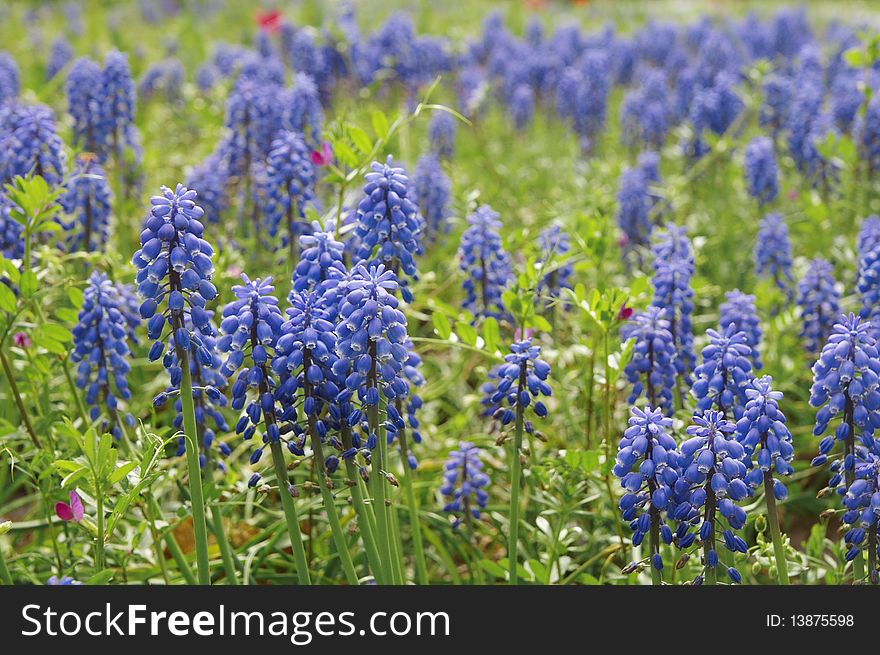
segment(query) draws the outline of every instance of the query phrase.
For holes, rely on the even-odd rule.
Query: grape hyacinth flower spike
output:
[[[834,326],[833,331],[813,368],[813,384],[811,388],[810,405],[818,409],[813,432],[816,437],[824,435],[832,421],[839,421],[833,435],[824,436],[819,445],[819,453],[812,461],[812,466],[822,466],[829,462],[832,475],[827,487],[844,496],[856,479],[856,463],[879,450],[873,435],[875,428],[880,426],[880,357],[872,331],[872,325],[851,313]],[[860,551],[853,553],[853,571],[857,582],[865,577],[864,562]],[[843,443],[843,455],[832,454],[837,441]]]
[[[818,354],[831,332],[840,315],[840,295],[834,276],[833,266],[824,259],[816,259],[811,262],[807,271],[798,286],[796,303],[799,309],[802,323],[800,337],[808,353]]]
[[[665,318],[665,310],[651,305],[645,312],[637,314],[621,328],[621,336],[624,340],[635,339],[631,359],[623,371],[633,388],[627,403],[634,404],[642,395],[646,398],[649,405],[671,414],[673,407],[673,394],[676,372],[675,364],[676,352],[672,336],[669,330],[669,322]]]
[[[693,424],[686,429],[689,438],[680,447],[681,456],[679,460],[682,478],[691,486],[685,503],[674,511],[677,517],[688,517],[693,524],[699,523],[698,537],[703,549],[703,571],[694,582],[713,584],[717,583],[717,569],[721,563],[717,550],[717,539],[720,533],[726,549],[732,553],[748,553],[748,548],[744,540],[733,532],[743,528],[747,518],[745,510],[737,504],[752,494],[744,479],[747,473],[745,448],[731,435],[737,428],[731,421],[726,420],[720,411],[710,410],[701,415],[694,415]],[[732,583],[741,583],[741,575],[735,566],[725,566],[728,576]],[[680,527],[676,532],[681,539],[687,530]]]
[[[525,419],[525,413],[529,406],[537,417],[544,418],[548,412],[547,407],[538,397],[551,395],[551,388],[547,382],[550,372],[550,366],[540,358],[541,346],[533,345],[530,338],[513,343],[503,362],[494,373],[496,381],[489,390],[487,401],[489,405],[497,407],[493,415],[500,421],[502,429],[514,422],[514,437],[512,459],[508,557],[509,561],[509,583],[516,585],[518,580],[517,561],[519,520],[519,497],[522,465],[521,453],[524,430],[530,434],[534,431],[531,421]]]
[[[282,233],[282,247],[288,247],[291,261],[298,260],[298,236],[304,232],[305,209],[314,201],[314,188],[316,180],[315,168],[310,159],[310,151],[300,133],[282,131],[277,134],[272,142],[268,158],[265,189],[267,200],[266,218],[269,225],[269,233],[273,238]]]
[[[148,355],[151,362],[162,358],[171,380],[171,386],[179,391],[183,412],[184,433],[191,448],[186,448],[200,584],[210,583],[204,503],[197,445],[198,440],[189,357],[194,356],[207,366],[213,359],[200,336],[211,334],[210,313],[205,309],[206,303],[214,299],[218,293],[211,281],[213,248],[203,237],[202,210],[195,202],[197,193],[179,184],[174,190],[162,186],[162,194],[151,198],[151,211],[145,221],[140,237],[141,248],[134,254],[132,262],[137,270],[136,280],[139,295],[143,298],[139,314],[148,322],[148,336],[153,341]],[[163,392],[154,402],[161,405],[166,396]]]
[[[753,139],[745,149],[744,162],[745,177],[749,194],[756,199],[761,206],[772,203],[778,195],[778,170],[773,142],[770,138],[762,136]]]
[[[845,558],[849,561],[854,561],[864,552],[868,562],[867,578],[873,586],[880,584],[880,569],[878,569],[878,558],[880,558],[880,509],[880,455],[873,451],[861,451],[854,465],[854,480],[847,488],[842,501],[845,509],[843,521],[849,528],[844,537],[847,548]]]
[[[66,191],[60,201],[65,213],[73,220],[67,228],[71,235],[68,239],[68,248],[71,253],[81,250],[88,252],[100,251],[104,248],[109,236],[112,210],[112,194],[103,168],[89,155],[80,155],[73,175],[68,181]]]
[[[792,258],[791,245],[788,228],[784,220],[779,214],[772,213],[765,216],[761,221],[755,245],[754,254],[757,277],[770,277],[776,286],[784,293],[788,302],[792,301],[793,293]]]
[[[472,521],[481,519],[481,510],[486,507],[488,500],[488,493],[486,489],[490,481],[488,476],[484,471],[484,465],[479,448],[470,442],[461,441],[457,450],[451,451],[444,466],[443,483],[440,489],[441,494],[449,500],[442,509],[453,516],[452,527],[457,528],[463,523],[472,532]]]
[[[460,263],[459,268],[466,276],[463,286],[467,296],[464,307],[477,318],[491,316],[497,318],[507,318],[507,313],[502,301],[502,293],[512,277],[509,255],[503,250],[501,238],[498,232],[501,225],[499,214],[486,205],[481,205],[468,218],[469,226],[462,235],[459,250]]]
[[[745,479],[748,485],[754,489],[763,486],[769,524],[776,562],[777,582],[782,585],[789,584],[785,553],[775,501],[783,501],[787,495],[787,488],[774,474],[787,477],[794,473],[791,463],[795,457],[791,434],[786,424],[786,418],[777,405],[783,394],[772,389],[772,378],[765,376],[753,381],[751,387],[745,390],[748,398],[743,416],[737,423],[737,438],[744,447],[747,455],[752,461]]]
[[[742,416],[743,409],[747,401],[745,391],[752,378],[752,367],[749,358],[751,350],[747,343],[745,332],[737,331],[736,325],[729,325],[723,334],[711,329],[706,331],[710,341],[702,351],[703,363],[694,370],[695,379],[691,389],[691,394],[697,401],[696,407],[697,413],[701,414],[713,408],[737,419]]]
[[[746,338],[746,343],[750,349],[748,356],[755,370],[759,370],[763,367],[758,348],[762,339],[762,332],[755,304],[755,296],[735,289],[725,294],[725,301],[719,306],[719,331],[723,331],[732,326],[738,331],[743,332]]]
[[[261,460],[265,446],[270,449],[280,497],[300,584],[310,584],[310,576],[294,498],[300,493],[289,481],[282,443],[284,436],[294,431],[297,411],[292,399],[298,383],[296,377],[284,374],[288,359],[278,353],[284,319],[275,296],[271,278],[252,280],[242,273],[243,284],[232,287],[236,299],[223,308],[220,328],[222,335],[217,342],[217,348],[228,356],[220,371],[229,378],[238,373],[231,387],[231,409],[243,411],[234,430],[248,442],[259,434],[259,444],[251,453],[250,462],[253,466]],[[295,434],[287,443],[288,449],[297,454],[302,454],[303,436]],[[247,483],[252,487],[259,481],[260,475],[256,472]]]
[[[624,520],[628,521],[633,531],[632,544],[638,547],[647,535],[649,539],[649,556],[653,584],[662,584],[663,560],[660,551],[660,542],[672,544],[673,532],[662,520],[663,513],[672,508],[675,496],[674,489],[678,479],[676,442],[667,432],[672,425],[672,419],[664,416],[661,410],[646,406],[644,410],[633,406],[628,427],[619,443],[615,466],[613,472],[626,492],[620,500],[620,507]]]

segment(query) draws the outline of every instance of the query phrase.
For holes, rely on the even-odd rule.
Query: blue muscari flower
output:
[[[840,294],[837,288],[832,265],[824,259],[811,260],[808,270],[798,285],[796,303],[799,308],[802,322],[800,337],[809,353],[818,353],[830,334],[835,323],[840,315]]]
[[[849,133],[853,127],[856,116],[865,98],[863,91],[859,87],[859,81],[856,75],[848,71],[837,76],[831,86],[830,93],[831,111],[837,129],[842,133]]]
[[[782,7],[775,12],[773,20],[773,40],[775,52],[786,59],[791,59],[799,52],[804,45],[813,39],[811,28],[804,7]]]
[[[279,88],[284,84],[285,78],[284,64],[276,58],[265,58],[258,53],[251,51],[245,51],[239,63],[239,80],[247,80],[256,84]]]
[[[4,193],[0,192],[0,252],[6,259],[22,259],[24,255],[24,240],[22,236],[23,226],[9,214],[13,204],[8,199]]]
[[[688,499],[674,510],[674,515],[685,517],[682,525],[699,524],[698,535],[705,551],[704,568],[716,568],[719,564],[716,544],[719,534],[728,551],[746,553],[748,549],[745,541],[733,532],[744,528],[747,516],[745,511],[738,503],[753,494],[746,481],[748,458],[744,447],[732,435],[736,428],[735,424],[724,418],[723,412],[710,410],[701,415],[695,413],[692,425],[687,428],[688,439],[681,444],[679,462],[682,479],[690,485],[689,493],[679,493]],[[727,572],[733,582],[740,582],[741,576],[733,566]],[[680,536],[688,528],[678,528],[677,532]]]
[[[46,66],[46,80],[52,80],[74,57],[74,51],[68,40],[63,35],[56,38],[52,44],[49,59]]]
[[[64,146],[57,132],[55,119],[51,109],[44,105],[17,106],[9,116],[10,135],[7,144],[8,152],[6,165],[8,177],[25,176],[31,173],[43,177],[50,186],[55,186],[61,183],[64,176],[65,162]]]
[[[18,97],[20,90],[20,75],[18,66],[14,58],[8,53],[4,51],[0,51],[0,106],[15,101]]]
[[[762,364],[758,348],[762,338],[762,332],[755,304],[755,295],[746,294],[737,289],[725,293],[725,301],[719,306],[719,331],[724,331],[731,325],[735,326],[735,331],[745,333],[746,343],[751,351],[748,355],[755,370],[761,370]]]
[[[790,301],[793,291],[792,260],[791,245],[788,228],[784,220],[779,214],[769,213],[761,220],[754,250],[754,257],[757,277],[770,277],[777,287],[785,292]]]
[[[872,214],[863,219],[860,228],[857,244],[857,256],[860,261],[864,258],[880,245],[880,216]]]
[[[219,372],[230,379],[238,372],[231,389],[231,407],[235,410],[246,410],[236,423],[235,432],[245,440],[251,441],[262,423],[261,443],[252,452],[250,459],[252,466],[260,460],[264,445],[281,441],[283,432],[288,433],[296,419],[296,408],[291,401],[297,383],[295,376],[285,376],[282,384],[275,360],[287,360],[277,351],[285,320],[279,308],[271,278],[252,280],[242,273],[243,285],[235,285],[232,290],[237,298],[223,308],[220,329],[222,335],[217,341],[217,348],[222,353],[227,353],[227,357]],[[303,436],[288,441],[288,448],[301,453]],[[253,390],[252,399],[248,400],[248,389]]]
[[[633,388],[627,402],[632,405],[641,397],[645,398],[650,406],[669,413],[673,412],[673,392],[677,370],[675,365],[676,351],[669,322],[665,317],[665,310],[656,306],[649,306],[645,312],[637,313],[621,330],[621,336],[624,340],[635,339],[631,359],[623,371]]]
[[[858,115],[854,130],[854,134],[861,158],[867,163],[869,171],[874,172],[880,165],[880,100],[875,93],[868,102],[864,113]]]
[[[130,414],[121,415],[119,400],[127,400],[131,398],[127,377],[130,370],[126,319],[120,308],[120,297],[112,281],[104,273],[92,272],[83,295],[83,304],[73,331],[73,349],[71,353],[71,361],[77,364],[75,381],[78,388],[86,390],[85,401],[90,408],[89,418],[96,421],[102,414],[103,405],[111,418],[105,425],[117,440],[122,436],[121,420],[132,426],[134,421]]]
[[[430,150],[442,159],[451,159],[454,153],[455,147],[455,137],[457,128],[455,116],[445,111],[437,111],[433,115],[429,124],[428,131],[430,146]]]
[[[425,380],[420,370],[421,358],[415,351],[415,346],[409,338],[405,344],[408,350],[408,356],[404,364],[403,373],[410,386],[410,390],[405,408],[406,420],[412,444],[420,444],[422,440],[418,412],[423,404],[423,400],[415,390],[424,385]],[[406,455],[407,465],[415,471],[419,463],[411,448],[407,447]],[[399,399],[396,404],[399,414],[403,411],[402,403]],[[395,434],[393,430],[389,433],[389,439],[393,438]],[[403,457],[403,450],[401,446],[401,454]]]
[[[546,405],[540,400],[541,396],[551,396],[551,388],[547,382],[550,372],[550,365],[540,358],[541,346],[533,345],[530,338],[512,343],[510,353],[504,356],[504,362],[489,376],[495,380],[482,387],[485,394],[484,403],[503,427],[515,421],[517,413],[531,406],[536,416],[543,418],[548,412]],[[527,432],[532,433],[531,421],[526,421],[525,428]]]
[[[59,579],[57,575],[53,575],[47,580],[46,584],[53,586],[63,586],[72,585],[70,586],[82,585],[82,582],[76,580],[70,576],[64,576]]]
[[[466,276],[463,286],[467,295],[464,307],[478,317],[504,317],[507,313],[502,301],[502,294],[512,275],[509,256],[503,249],[499,230],[501,226],[498,213],[494,212],[488,205],[481,205],[468,218],[469,226],[462,235],[459,250],[460,263],[459,268]]]
[[[91,252],[104,250],[109,236],[112,207],[112,194],[103,168],[90,156],[80,156],[72,175],[67,182],[65,192],[60,201],[62,208],[71,221],[66,227],[68,235],[68,248],[72,253],[80,250]]]
[[[413,177],[415,196],[418,201],[419,211],[424,220],[424,227],[428,237],[435,239],[439,234],[447,232],[449,228],[448,220],[450,211],[449,205],[450,201],[451,183],[449,178],[443,170],[439,158],[434,154],[429,152],[422,156],[417,162]]]
[[[653,305],[663,309],[676,350],[675,366],[679,377],[686,383],[690,384],[690,375],[696,364],[696,357],[692,325],[692,318],[694,307],[694,293],[690,285],[695,271],[695,266],[692,248],[684,228],[669,224],[659,235],[652,248],[654,259],[653,267],[654,271],[653,283],[654,289]]]
[[[309,290],[316,290],[323,293],[335,287],[346,278],[347,274],[344,262],[344,244],[336,239],[332,224],[326,232],[316,222],[311,225],[311,231],[299,237],[301,251],[300,258],[294,269],[292,280],[293,290],[299,292]]]
[[[109,135],[105,132],[106,124],[102,119],[102,104],[104,100],[101,87],[102,73],[99,65],[87,57],[80,57],[74,61],[68,74],[66,85],[68,112],[73,119],[73,141],[74,145],[103,157],[106,153],[107,143]]]
[[[737,330],[736,325],[730,323],[722,333],[712,329],[706,330],[710,341],[702,350],[703,363],[694,370],[695,380],[691,389],[692,396],[697,400],[696,407],[698,413],[704,413],[714,408],[735,419],[739,418],[747,401],[745,391],[752,378],[751,349],[748,344],[746,334]]]
[[[617,211],[617,223],[625,237],[625,249],[629,250],[641,245],[647,245],[650,239],[653,223],[651,212],[656,203],[656,196],[650,192],[650,183],[657,181],[651,179],[654,167],[650,165],[652,159],[644,159],[640,157],[638,165],[623,171],[620,176],[618,192],[616,197],[618,206]]]
[[[845,511],[841,520],[849,527],[844,538],[847,549],[845,559],[852,562],[861,550],[878,549],[873,560],[880,554],[880,546],[878,546],[877,534],[880,529],[880,456],[875,452],[859,450],[856,455],[852,481],[846,489],[842,501]],[[880,571],[876,568],[867,572],[871,583],[876,585],[880,579]]]
[[[608,95],[610,87],[610,68],[607,55],[603,52],[594,50],[586,53],[583,58],[580,67],[581,78],[577,90],[573,119],[574,130],[581,140],[581,148],[583,152],[590,152],[595,146],[595,142],[600,132],[604,129],[607,109]]]
[[[142,76],[138,86],[138,92],[142,102],[147,102],[158,94],[162,94],[163,100],[167,102],[179,101],[182,96],[182,87],[185,80],[185,72],[182,64],[178,58],[170,57],[154,63],[148,68]]]
[[[417,273],[415,257],[422,254],[421,237],[421,220],[414,199],[409,196],[412,185],[403,167],[394,166],[393,158],[389,155],[384,165],[374,161],[369,172],[365,174],[364,196],[357,208],[358,221],[356,231],[360,244],[357,254],[358,259],[382,263],[397,275],[402,298],[407,302],[412,302],[412,295],[405,280],[400,279],[403,274],[415,280]]]
[[[210,61],[203,62],[196,70],[195,77],[196,83],[200,91],[207,92],[214,88],[221,75],[217,67]]]
[[[486,508],[488,500],[488,487],[490,480],[485,472],[480,449],[470,442],[461,441],[458,450],[451,451],[444,466],[443,481],[440,491],[448,500],[442,510],[453,515],[452,527],[457,528],[463,520],[467,523],[472,519],[480,520],[481,510]]]
[[[778,194],[778,171],[773,141],[767,137],[760,136],[753,139],[746,147],[744,159],[744,172],[749,194],[756,199],[762,205],[773,202]]]
[[[136,156],[140,156],[139,138],[134,123],[135,99],[135,90],[130,71],[127,55],[118,51],[111,51],[106,56],[101,81],[102,86],[100,94],[101,102],[99,108],[101,126],[100,131],[106,138],[107,144],[114,156],[119,158],[126,148],[130,148]]]
[[[880,247],[874,246],[859,261],[857,288],[862,305],[860,316],[871,321],[872,327],[872,335],[877,337],[877,326],[880,326]]]
[[[315,169],[310,157],[310,150],[299,132],[279,131],[273,141],[267,163],[265,188],[266,198],[265,213],[268,223],[270,236],[275,237],[280,233],[282,237],[282,246],[286,247],[295,243],[299,235],[303,232],[306,208],[314,202],[316,176]]]
[[[221,222],[223,215],[229,204],[229,195],[228,191],[229,179],[229,172],[226,159],[216,152],[210,155],[198,165],[191,170],[187,179],[187,187],[198,189],[200,206],[204,209],[204,215],[206,222],[215,223]]]
[[[239,180],[246,179],[251,174],[250,167],[256,162],[263,161],[269,153],[273,138],[279,126],[282,108],[279,101],[279,86],[241,76],[235,84],[228,97],[226,107],[225,126],[227,133],[220,148],[227,160],[230,174]]]
[[[769,128],[774,139],[788,124],[788,117],[792,102],[793,88],[791,80],[783,74],[777,72],[769,74],[762,85],[763,100],[759,115],[759,121],[761,126]]]
[[[299,73],[295,76],[293,86],[284,92],[283,97],[282,124],[285,129],[302,133],[312,145],[319,141],[324,121],[324,116],[318,89],[312,77],[305,73]]]
[[[857,448],[877,449],[872,433],[880,424],[880,358],[870,323],[851,313],[842,317],[840,322],[835,325],[813,368],[813,382],[809,401],[811,406],[818,409],[813,430],[814,437],[824,435],[831,421],[839,416],[840,420],[833,434],[824,437],[819,444],[819,455],[813,459],[812,466],[821,466],[831,459],[833,476],[828,486],[833,488],[840,486],[842,471],[849,475],[854,469]],[[844,441],[844,455],[842,461],[830,456],[836,441]]]
[[[802,164],[802,172],[813,188],[821,188],[827,191],[838,182],[840,165],[836,158],[828,158],[819,151],[819,144],[824,143],[830,138],[834,140],[839,136],[829,114],[821,113],[812,122],[808,136],[804,144]]]
[[[820,113],[823,95],[823,90],[819,82],[810,77],[799,77],[792,82],[793,90],[786,125],[788,136],[787,140],[789,152],[798,168],[802,173],[806,172],[808,165],[806,154],[813,122]]]
[[[517,130],[524,130],[531,122],[534,114],[535,106],[535,95],[531,86],[527,84],[518,84],[510,99],[509,109],[514,125]]]
[[[646,69],[640,73],[641,85],[638,89],[628,91],[621,105],[622,138],[625,144],[632,145],[642,143],[651,148],[660,149],[663,145],[671,123],[672,113],[668,98],[668,90],[666,76],[660,69]]]
[[[538,246],[541,252],[540,261],[548,270],[542,276],[538,283],[537,289],[539,294],[549,299],[561,297],[562,289],[572,289],[571,278],[573,271],[573,264],[566,256],[570,250],[569,236],[559,226],[554,224],[542,231],[538,238]]]
[[[226,378],[221,372],[223,360],[217,347],[217,341],[214,335],[200,334],[205,349],[211,354],[211,361],[189,358],[190,371],[193,385],[193,396],[196,425],[200,446],[200,466],[204,468],[208,462],[212,453],[212,447],[216,444],[218,451],[224,458],[231,453],[230,447],[224,442],[216,439],[218,433],[229,433],[229,427],[222,411],[227,405],[228,401],[223,392],[227,384]],[[178,396],[174,406],[176,414],[172,425],[180,431],[183,425],[182,402]],[[186,453],[186,437],[182,433],[178,438],[177,457]],[[172,352],[172,367],[180,367],[176,353]],[[215,463],[219,470],[226,472],[226,465],[217,459]],[[176,387],[172,385],[165,390],[167,394],[174,395]],[[213,323],[211,323],[211,332],[217,334]]]
[[[139,294],[143,299],[140,309],[141,317],[148,321],[148,336],[152,343],[148,356],[151,362],[164,356],[163,362],[170,374],[172,387],[178,388],[182,369],[173,365],[174,354],[170,351],[185,352],[191,350],[205,366],[213,360],[201,337],[212,336],[211,316],[204,306],[217,297],[217,290],[211,282],[213,271],[213,248],[203,237],[202,208],[195,204],[196,192],[178,184],[174,191],[162,186],[162,195],[151,197],[151,211],[146,219],[140,237],[141,248],[133,255],[132,262],[137,270],[136,280]],[[166,323],[170,329],[164,335]]]
[[[633,533],[632,542],[634,546],[639,546],[652,529],[657,530],[666,543],[672,543],[673,535],[662,517],[676,507],[676,495],[675,488],[679,481],[677,445],[667,431],[672,427],[672,419],[664,416],[662,410],[646,406],[644,410],[632,407],[629,425],[619,443],[615,464],[612,471],[625,491],[619,502],[624,520],[628,521]],[[651,562],[655,569],[662,569],[662,558],[659,554],[659,542],[652,544],[656,549],[651,554]]]
[[[783,500],[787,495],[785,484],[773,475],[788,477],[794,472],[791,463],[795,457],[791,434],[786,424],[786,418],[777,404],[784,394],[772,389],[772,379],[769,375],[753,380],[750,388],[746,389],[747,402],[745,406],[743,415],[736,423],[737,438],[744,447],[748,458],[750,471],[745,475],[745,481],[753,490],[765,484],[765,492],[772,492],[777,500]]]
[[[336,373],[345,376],[345,388],[337,400],[345,400],[357,394],[358,406],[353,408],[347,418],[349,425],[354,427],[364,422],[367,409],[380,403],[380,392],[389,402],[389,407],[398,399],[409,395],[409,385],[404,374],[404,367],[409,357],[406,317],[398,308],[399,302],[395,295],[399,284],[394,273],[381,264],[368,266],[361,262],[354,267],[345,285],[344,294],[339,306],[336,332],[338,340],[337,349],[340,359]],[[375,447],[375,435],[369,435],[370,449]],[[399,418],[389,414],[389,419]]]

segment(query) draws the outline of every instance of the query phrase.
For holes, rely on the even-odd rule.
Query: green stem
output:
[[[97,539],[95,559],[95,567],[97,573],[104,569],[105,554],[104,553],[104,540],[105,542],[104,524],[103,491],[99,489],[96,498],[97,507],[96,512],[97,534]]]
[[[512,459],[509,524],[509,541],[508,550],[509,572],[509,585],[518,585],[518,539],[519,517],[519,504],[521,469],[520,450],[522,446],[524,417],[523,406],[517,401],[515,432]],[[520,376],[520,389],[524,386],[525,366]]]
[[[25,408],[14,374],[11,364],[5,352],[0,348],[0,360],[6,376],[9,382],[11,391],[22,421],[33,443],[38,449],[42,449],[42,445],[37,435],[31,422],[30,417]]]
[[[195,416],[191,374],[187,350],[177,347],[177,355],[182,374],[180,393],[185,440],[185,451],[188,467],[189,489],[192,507],[192,515],[199,584],[204,585],[211,585],[206,521],[198,443],[198,434]]]
[[[317,463],[317,476],[333,538],[347,582],[351,585],[359,585],[359,579],[353,564],[346,540],[341,526],[335,504],[335,500],[327,484],[326,473],[324,466],[324,458],[321,441],[315,429],[315,419],[313,415],[309,417],[310,436],[312,447]]]
[[[177,565],[179,571],[187,584],[194,585],[199,584],[192,572],[189,564],[174,536],[170,525],[165,531],[163,539]],[[148,493],[147,500],[154,522],[156,518],[162,518],[162,512],[158,503],[152,493]]]
[[[286,521],[289,536],[293,550],[299,583],[310,586],[311,582],[305,549],[299,527],[299,522],[294,501],[289,491],[289,481],[285,464],[283,449],[279,441],[272,441],[270,446],[272,454],[275,472],[279,489],[279,494]]]
[[[385,573],[382,568],[382,563],[376,543],[375,538],[374,519],[371,515],[364,501],[360,477],[356,465],[349,459],[345,459],[345,465],[354,506],[357,514],[360,531],[365,547],[369,566],[378,584],[384,584],[386,580]],[[343,445],[346,450],[352,447],[351,437],[349,429],[345,426],[342,433]]]
[[[387,581],[393,583],[396,577],[394,572],[396,568],[393,563],[388,522],[388,513],[386,505],[385,480],[382,471],[382,458],[381,435],[379,435],[380,442],[371,454],[371,462],[370,483],[372,488],[374,512],[376,517],[377,531],[380,553],[383,560],[383,568],[388,577]],[[378,405],[372,405],[368,411],[368,418],[371,431],[378,430]]]
[[[413,475],[408,462],[408,451],[407,436],[405,430],[399,433],[404,474],[403,481],[409,512],[416,566],[417,579],[421,585],[428,585],[429,581],[425,557],[417,504],[413,488]]]
[[[2,550],[0,550],[0,581],[2,584],[10,586],[14,584],[4,556]]]
[[[163,580],[166,585],[171,584],[166,561],[161,546],[161,540],[160,535],[151,512],[146,507],[142,507],[142,512],[149,528],[157,562],[159,565]]]
[[[789,578],[785,554],[785,550],[783,545],[773,487],[773,482],[772,477],[769,471],[764,471],[764,481],[765,499],[767,507],[767,517],[774,549],[778,585],[789,585]]]
[[[220,550],[224,571],[228,584],[235,585],[239,584],[236,571],[235,558],[225,533],[222,512],[218,502],[213,502],[210,507],[211,530],[215,536]]]

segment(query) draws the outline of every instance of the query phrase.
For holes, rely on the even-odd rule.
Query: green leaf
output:
[[[128,462],[115,469],[108,479],[108,481],[111,485],[115,484],[121,480],[137,467],[137,462]]]
[[[355,126],[351,126],[349,129],[349,134],[356,148],[366,155],[372,151],[373,145],[365,131],[359,127]]]
[[[377,110],[371,113],[371,121],[373,129],[376,134],[377,138],[381,140],[385,138],[387,135],[389,127],[389,123],[387,118],[383,112]]]
[[[489,574],[498,579],[504,579],[506,576],[506,571],[496,562],[487,559],[479,560],[479,564],[482,569]]]
[[[533,321],[535,328],[543,332],[552,332],[553,330],[552,326],[544,317],[539,315],[535,315]]]
[[[500,341],[500,331],[498,321],[492,316],[486,318],[483,327],[483,335],[487,351],[495,353],[498,349],[498,345]]]
[[[91,586],[105,585],[112,579],[116,572],[112,569],[106,569],[95,574],[83,584]]]
[[[67,289],[68,298],[73,306],[78,309],[81,308],[83,301],[83,291],[79,287],[71,286]]]
[[[473,326],[467,323],[456,323],[456,332],[464,343],[471,346],[475,346],[477,341],[477,331]]]
[[[63,343],[69,341],[72,337],[72,332],[63,326],[55,323],[47,323],[42,325],[40,329],[45,335],[52,339]]]
[[[10,288],[1,282],[0,283],[0,309],[8,313],[14,313],[17,306],[17,300],[14,294]]]
[[[341,161],[350,168],[356,167],[358,163],[358,159],[356,155],[349,145],[342,141],[338,141],[334,147],[334,152],[339,159]]]
[[[450,323],[445,314],[439,311],[434,311],[432,314],[432,321],[438,336],[442,339],[447,340],[451,336],[452,330]]]

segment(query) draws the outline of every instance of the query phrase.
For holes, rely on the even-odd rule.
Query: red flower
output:
[[[329,165],[332,161],[333,155],[331,147],[328,142],[323,142],[320,152],[316,150],[311,153],[311,160],[314,165],[323,167]]]
[[[81,499],[75,490],[69,492],[69,503],[61,502],[57,502],[55,506],[56,515],[63,521],[68,522],[72,521],[78,523],[84,518],[84,508]]]
[[[271,34],[276,32],[280,29],[282,17],[280,10],[271,10],[269,11],[258,11],[255,18],[256,22],[261,30]]]
[[[617,317],[618,321],[626,321],[630,319],[633,313],[633,309],[627,306],[625,301],[620,309]]]
[[[15,345],[21,348],[26,349],[30,347],[32,342],[27,334],[23,332],[16,332],[13,337],[13,341]]]

